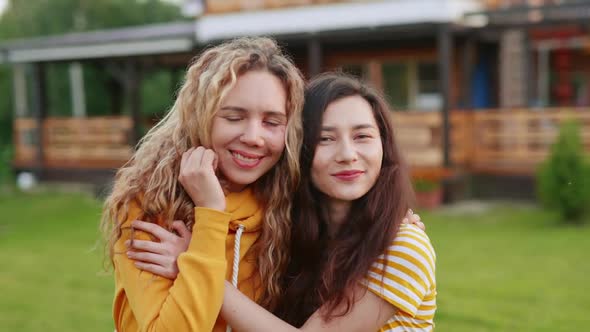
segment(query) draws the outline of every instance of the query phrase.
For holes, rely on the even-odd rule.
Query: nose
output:
[[[336,161],[340,163],[349,163],[354,162],[358,160],[358,155],[356,149],[352,143],[348,140],[341,140],[338,145],[336,156]]]
[[[255,146],[261,146],[264,144],[264,140],[261,134],[261,124],[256,121],[249,121],[244,129],[244,131],[240,137],[240,141],[246,145]]]

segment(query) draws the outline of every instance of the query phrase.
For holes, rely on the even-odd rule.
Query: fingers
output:
[[[203,154],[201,162],[201,167],[206,168],[210,167],[211,169],[215,170],[215,165],[216,155],[213,150],[208,149],[203,152]]]
[[[126,246],[131,249],[135,249],[149,252],[159,254],[166,254],[165,246],[161,243],[157,242],[140,240],[129,240],[125,241]]]
[[[187,161],[191,155],[195,148],[190,148],[182,154],[181,163],[180,167],[181,167],[182,170],[187,165]]]
[[[414,213],[412,209],[408,209],[406,216],[407,217],[403,217],[402,224],[411,224],[416,226],[422,230],[425,230],[425,225],[421,220],[420,216],[419,215]]]
[[[174,279],[176,277],[170,273],[172,272],[170,271],[169,271],[165,268],[161,266],[153,264],[137,261],[133,264],[139,269],[157,275],[170,279]]]
[[[425,229],[426,228],[424,223],[420,221],[418,221],[414,224],[422,230],[424,231]]]
[[[138,261],[141,261],[145,263],[156,264],[156,265],[165,266],[169,263],[165,256],[158,254],[147,252],[128,251],[127,256],[131,259]]]
[[[204,152],[205,152],[205,148],[198,146],[191,155],[190,158],[190,164],[194,166],[193,167],[197,168],[200,167]]]
[[[191,148],[184,152],[181,159],[181,169],[185,168],[191,165],[195,165],[192,167],[206,167],[211,166],[215,170],[217,167],[217,162],[218,162],[216,153],[212,150],[200,146],[195,148]]]
[[[173,239],[174,234],[170,232],[164,228],[154,223],[151,223],[138,220],[134,220],[131,224],[133,228],[149,233],[157,237],[160,241],[171,240]]]
[[[184,222],[177,220],[172,223],[172,229],[176,231],[182,239],[183,238],[191,238],[191,233],[187,226],[186,226]]]

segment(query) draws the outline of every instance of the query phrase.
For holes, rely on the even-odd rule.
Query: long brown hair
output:
[[[385,252],[398,230],[404,216],[413,201],[414,195],[407,168],[400,155],[395,139],[387,103],[377,91],[356,79],[340,73],[327,73],[313,80],[306,89],[303,116],[304,135],[300,157],[301,173],[301,184],[296,193],[293,205],[293,220],[290,264],[285,280],[285,295],[276,311],[277,315],[292,324],[300,327],[314,311],[323,306],[322,315],[325,320],[348,313],[355,300],[354,287],[367,273],[372,263]],[[348,96],[360,96],[370,104],[381,135],[383,154],[381,169],[375,184],[364,196],[354,201],[345,222],[337,233],[330,237],[327,230],[325,196],[314,187],[310,176],[314,154],[320,138],[323,114],[330,103]]]
[[[178,181],[180,162],[183,152],[194,146],[210,147],[210,133],[212,121],[223,99],[235,85],[240,75],[252,70],[266,70],[279,78],[283,84],[287,95],[286,113],[289,118],[285,135],[285,151],[278,163],[253,185],[254,192],[265,208],[261,235],[256,245],[258,271],[263,282],[260,303],[270,308],[280,294],[280,278],[287,265],[291,223],[290,219],[291,199],[290,194],[299,181],[299,167],[298,160],[301,131],[300,113],[303,103],[304,82],[301,73],[289,58],[283,53],[274,40],[267,38],[240,38],[208,49],[199,56],[188,69],[184,83],[173,106],[165,117],[146,134],[137,150],[129,161],[117,172],[113,189],[104,204],[101,227],[106,239],[106,245],[112,262],[115,242],[121,237],[122,223],[126,220],[130,203],[139,202],[144,221],[155,222],[159,219],[169,227],[173,220],[182,220],[191,228],[194,222],[193,202]]]

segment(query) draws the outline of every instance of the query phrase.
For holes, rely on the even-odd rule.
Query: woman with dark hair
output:
[[[397,147],[387,105],[381,95],[356,79],[340,74],[325,74],[313,80],[307,88],[302,119],[304,131],[302,148],[300,156],[301,181],[293,202],[290,262],[284,278],[283,293],[275,310],[275,316],[250,300],[227,282],[221,316],[237,331],[285,331],[296,330],[294,326],[306,331],[427,331],[433,330],[433,318],[436,305],[435,254],[428,237],[420,228],[402,221],[411,204],[413,192],[408,172]]]
[[[221,315],[238,331],[286,331],[295,326],[307,331],[432,331],[434,313],[436,306],[435,253],[426,234],[418,227],[401,223],[414,195],[409,176],[396,144],[387,104],[377,92],[355,79],[339,74],[325,74],[312,81],[306,90],[303,117],[304,138],[300,157],[301,183],[294,200],[290,266],[285,278],[285,292],[275,313],[281,320],[253,304],[227,283]]]

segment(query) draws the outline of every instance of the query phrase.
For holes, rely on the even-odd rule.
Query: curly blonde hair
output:
[[[194,146],[210,146],[212,121],[223,99],[235,85],[239,76],[251,70],[266,70],[280,79],[287,93],[287,115],[289,119],[285,134],[286,148],[278,163],[253,185],[255,195],[265,208],[261,235],[255,246],[259,274],[263,285],[258,303],[268,308],[272,308],[281,292],[280,279],[288,262],[291,200],[290,193],[294,192],[299,180],[299,156],[301,132],[301,111],[303,103],[304,82],[301,73],[289,58],[284,54],[273,40],[268,38],[240,38],[206,50],[189,66],[184,83],[173,106],[165,117],[144,136],[132,158],[117,173],[112,191],[104,203],[101,229],[105,237],[111,264],[114,256],[114,245],[122,233],[122,225],[127,218],[130,203],[137,203],[143,212],[142,219],[154,223],[159,221],[170,227],[173,220],[183,220],[190,229],[194,223],[193,202],[178,181],[180,162],[183,152]]]

